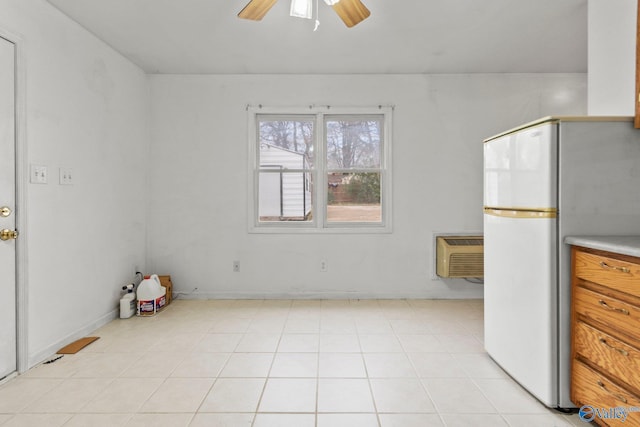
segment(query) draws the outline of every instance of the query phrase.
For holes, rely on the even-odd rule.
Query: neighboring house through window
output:
[[[326,231],[389,232],[391,228],[391,107],[337,109],[330,107],[284,108],[261,108],[249,108],[250,171],[250,230],[256,232],[319,232]]]

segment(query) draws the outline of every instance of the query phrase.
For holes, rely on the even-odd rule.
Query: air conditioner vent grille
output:
[[[467,254],[451,254],[450,259],[450,266],[449,271],[450,277],[483,277],[484,273],[484,261],[482,253],[473,254],[472,252]]]
[[[438,276],[448,278],[480,278],[484,277],[484,240],[482,236],[438,236],[436,243],[436,272]]]
[[[446,243],[450,245],[457,246],[483,245],[483,239],[479,239],[455,238],[445,238]]]

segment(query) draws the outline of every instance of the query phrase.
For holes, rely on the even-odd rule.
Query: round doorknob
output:
[[[1,207],[0,208],[0,216],[5,217],[7,217],[11,215],[12,211],[9,207],[5,206]]]
[[[7,240],[12,240],[17,239],[19,233],[15,230],[3,229],[1,230],[0,231],[0,240],[6,241]]]

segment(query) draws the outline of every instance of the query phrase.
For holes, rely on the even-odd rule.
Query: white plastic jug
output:
[[[150,276],[146,276],[138,286],[137,293],[138,302],[137,305],[137,316],[149,316],[155,314],[165,306],[166,302],[166,288],[160,285],[160,281],[157,275],[155,274]]]
[[[132,317],[136,311],[136,296],[133,291],[129,291],[128,293],[123,296],[120,300],[120,318],[124,319]]]

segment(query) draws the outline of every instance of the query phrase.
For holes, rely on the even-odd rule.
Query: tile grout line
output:
[[[356,331],[359,345],[360,349],[360,354],[364,368],[368,386],[372,401],[373,405],[374,412],[376,416],[376,420],[379,427],[381,426],[380,414],[379,414],[377,405],[373,390],[371,383],[371,379],[369,375],[369,370],[367,366],[362,347],[360,337],[360,332],[356,325]]]
[[[252,427],[254,426],[259,413],[258,411],[262,402],[263,397],[270,379],[270,375],[274,365],[276,356],[278,352],[284,333],[286,326],[291,310],[291,303],[290,303],[285,321],[280,332],[280,335],[272,356],[271,363],[267,372],[265,380],[255,409],[251,426]]]
[[[208,390],[204,395],[197,408],[193,416],[191,421],[193,421],[193,417],[199,412],[207,398],[212,391],[214,387],[220,380],[220,375],[226,367],[231,359],[231,356],[234,354],[242,339],[242,337],[235,345],[233,349],[229,354],[229,355],[223,365],[222,365],[215,378]],[[180,363],[178,363],[174,368],[172,372],[175,372]],[[247,328],[248,330],[248,324],[243,333],[243,337],[246,333]],[[212,329],[210,328],[207,330],[209,331]],[[193,347],[197,349],[197,346]]]
[[[318,414],[319,410],[319,394],[320,372],[320,353],[322,322],[322,305],[320,308],[320,316],[318,332],[318,350],[316,354],[317,355],[316,370],[316,376],[315,399],[314,426],[318,427],[319,418]]]
[[[434,409],[435,413],[441,421],[443,426],[446,426],[446,423],[436,404],[436,403],[428,389],[425,385],[423,380],[420,376],[414,362],[411,358],[406,350],[406,347],[398,335],[398,331],[394,329],[392,324],[392,330],[394,331],[394,335],[399,342],[405,356],[408,360],[414,370],[418,382],[420,386],[425,392]],[[431,329],[429,326],[430,335],[433,335]],[[416,315],[415,310],[411,307],[413,313]]]

